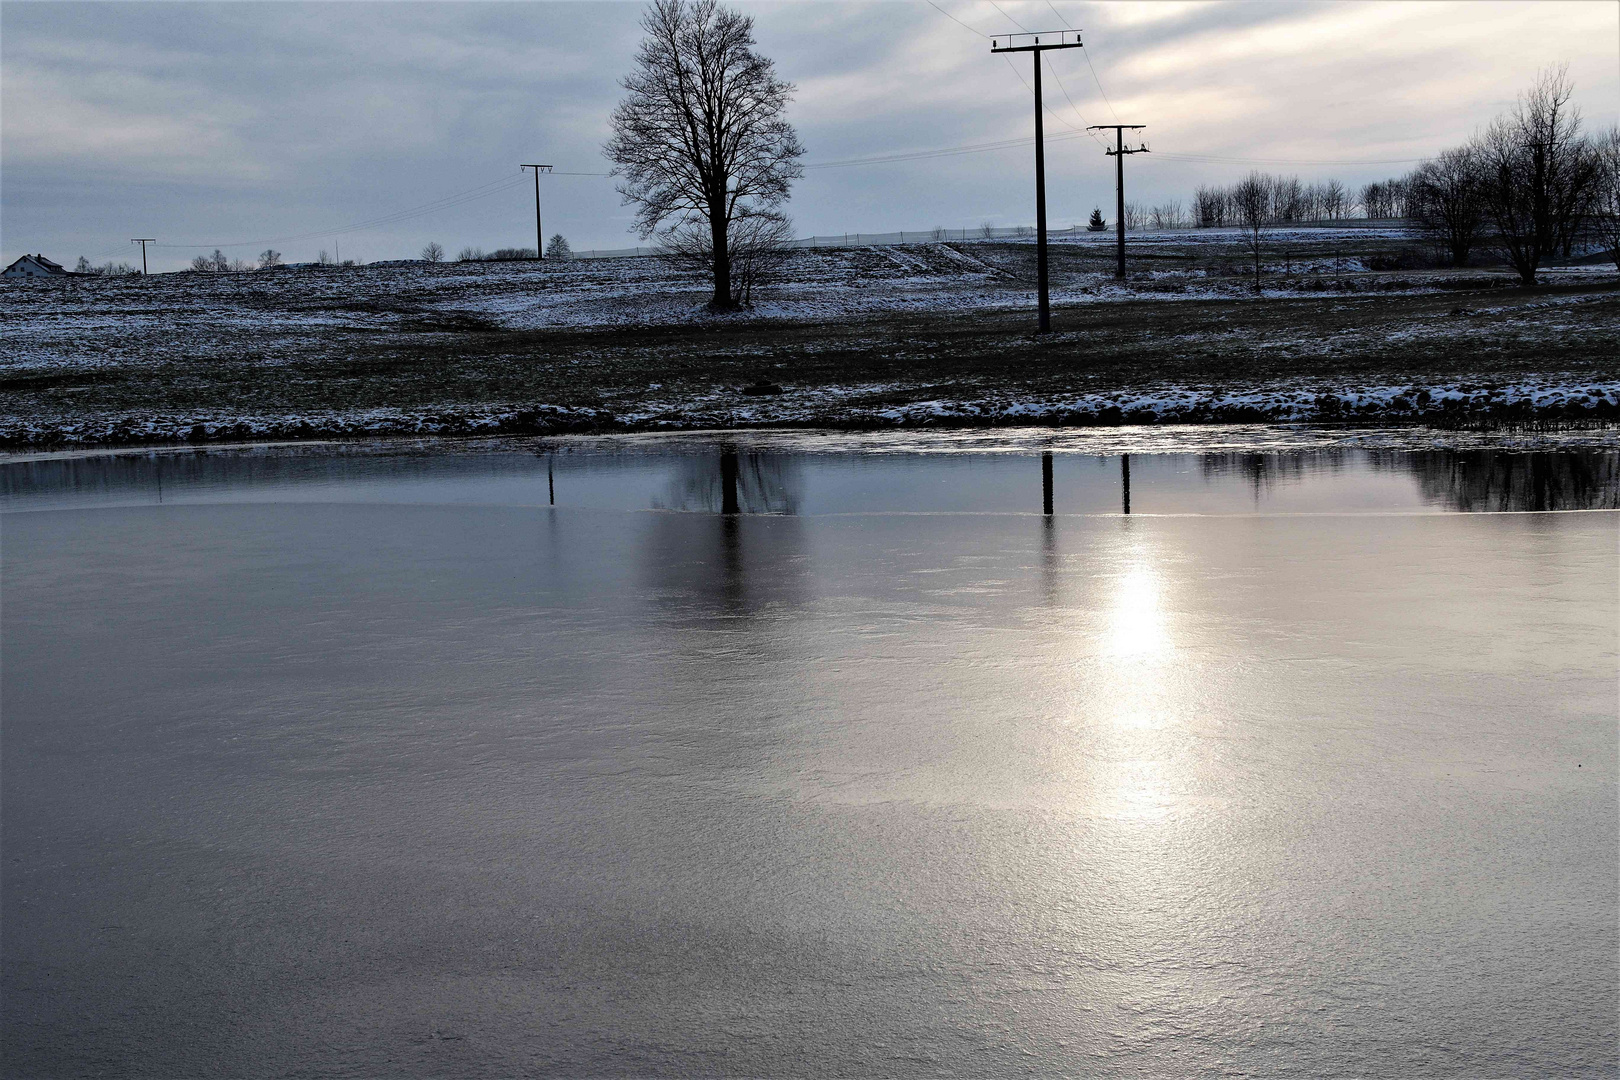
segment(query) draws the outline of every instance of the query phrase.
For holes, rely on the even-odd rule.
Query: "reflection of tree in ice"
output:
[[[644,562],[660,608],[683,617],[707,617],[718,611],[728,615],[750,614],[778,606],[794,607],[803,602],[806,565],[800,519],[796,515],[800,485],[797,465],[782,455],[739,453],[734,447],[723,446],[719,454],[681,457],[664,499],[655,500],[655,507],[696,513],[652,515]]]
[[[801,483],[797,463],[783,455],[743,452],[723,447],[718,456],[707,455],[682,458],[663,498],[654,501],[655,508],[698,512],[793,515],[797,512]]]
[[[1555,452],[1433,451],[1406,453],[1383,452],[1372,454],[1372,466],[1386,471],[1408,471],[1417,479],[1424,500],[1457,511],[1534,511],[1620,508],[1620,452],[1599,450],[1562,450]]]
[[[1343,467],[1345,458],[1340,450],[1306,453],[1211,453],[1200,455],[1200,468],[1206,480],[1236,476],[1246,479],[1256,496],[1268,491],[1278,482],[1297,482],[1308,473],[1335,471]]]

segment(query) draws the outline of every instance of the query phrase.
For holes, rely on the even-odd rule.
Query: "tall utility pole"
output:
[[[536,229],[537,243],[536,250],[538,259],[543,259],[544,255],[538,179],[542,170],[549,172],[553,169],[551,165],[531,164],[522,164],[520,169],[534,169],[535,191]]]
[[[155,242],[155,238],[131,238],[131,242],[141,244],[142,256],[143,261],[142,270],[143,277],[147,275],[146,243]]]
[[[1147,125],[1130,125],[1116,124],[1112,125],[1091,125],[1087,130],[1116,130],[1116,149],[1104,151],[1116,159],[1116,208],[1117,258],[1116,279],[1123,281],[1126,277],[1125,260],[1125,204],[1123,190],[1123,159],[1126,155],[1149,152],[1144,143],[1135,149],[1128,149],[1123,146],[1122,135],[1124,129],[1142,129]]]
[[[1042,65],[1041,54],[1047,50],[1083,47],[1078,30],[1064,30],[1055,32],[1014,34],[992,39],[992,53],[1027,52],[1032,53],[1034,81],[1037,247],[1038,333],[1050,333],[1050,321],[1047,254],[1047,229],[1044,170],[1044,136],[1041,71]]]

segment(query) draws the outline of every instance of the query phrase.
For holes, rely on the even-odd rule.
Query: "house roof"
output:
[[[40,254],[26,254],[9,265],[6,269],[8,271],[14,268],[25,260],[31,260],[42,267],[50,273],[57,274],[68,274],[65,268]]]

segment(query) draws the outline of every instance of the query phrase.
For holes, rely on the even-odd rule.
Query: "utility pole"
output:
[[[147,275],[146,243],[155,242],[155,238],[131,238],[131,243],[138,243],[141,245],[143,265],[142,266],[142,271],[143,277]]]
[[[543,260],[544,256],[543,240],[541,222],[540,200],[538,179],[542,170],[549,172],[553,169],[551,165],[531,164],[522,164],[519,169],[533,169],[535,184],[535,208],[536,214],[537,258]]]
[[[1038,333],[1050,333],[1047,245],[1047,228],[1044,167],[1044,136],[1041,71],[1043,51],[1083,47],[1078,30],[1063,30],[1054,32],[1012,34],[992,39],[992,53],[1031,52],[1033,61],[1034,84],[1037,249]]]
[[[1135,124],[1131,125],[1117,124],[1113,125],[1091,125],[1087,130],[1116,130],[1116,149],[1105,151],[1107,155],[1116,157],[1116,212],[1117,256],[1116,279],[1122,281],[1126,279],[1125,258],[1125,204],[1123,190],[1123,159],[1126,155],[1150,152],[1144,143],[1135,149],[1128,149],[1123,146],[1122,135],[1124,129],[1143,129],[1146,125]]]

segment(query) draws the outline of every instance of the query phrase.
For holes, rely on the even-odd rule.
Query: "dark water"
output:
[[[1053,456],[1048,517],[1039,454],[768,454],[680,440],[536,454],[190,453],[1,463],[3,1058],[6,1076],[936,1075],[1613,1076],[1620,1068],[1620,881],[1616,665],[1620,658],[1620,457],[1615,452]]]

